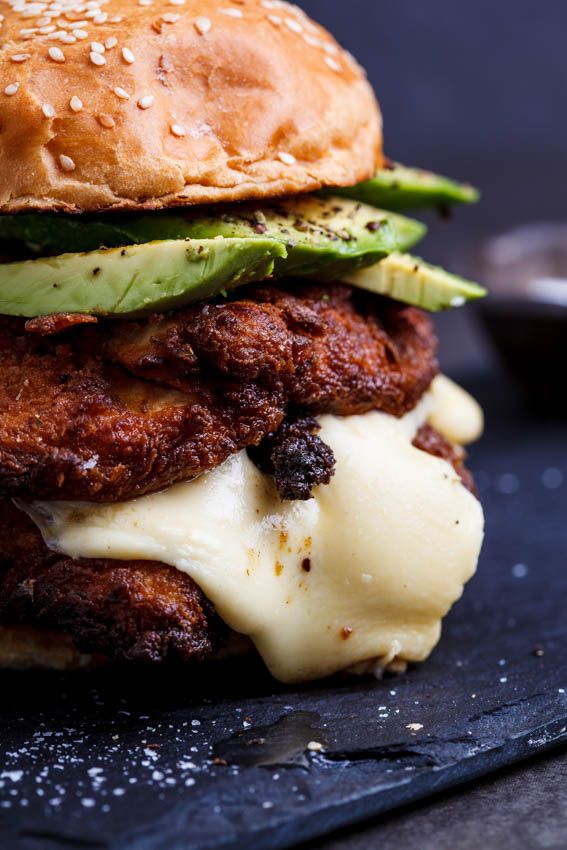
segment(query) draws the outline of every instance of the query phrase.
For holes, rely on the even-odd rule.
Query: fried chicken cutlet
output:
[[[109,321],[44,336],[26,332],[23,320],[0,318],[0,494],[19,497],[119,501],[154,492],[218,466],[232,454],[255,444],[277,429],[290,409],[301,409],[313,415],[327,413],[350,415],[377,409],[400,417],[415,406],[438,371],[434,332],[429,318],[417,309],[358,293],[345,285],[323,286],[307,284],[251,288],[245,297],[202,304],[182,311],[135,322]]]

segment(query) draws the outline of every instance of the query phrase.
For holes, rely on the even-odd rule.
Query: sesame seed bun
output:
[[[0,213],[33,210],[89,211],[109,209],[151,209],[198,203],[222,202],[312,191],[324,186],[351,185],[370,176],[382,162],[381,120],[378,106],[362,70],[325,30],[310,21],[300,9],[278,0],[39,0],[0,0],[0,35],[4,44],[0,59]]]

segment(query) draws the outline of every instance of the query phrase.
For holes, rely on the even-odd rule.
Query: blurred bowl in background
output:
[[[548,417],[567,416],[567,392],[565,388],[567,369],[567,223],[539,223],[517,229],[486,242],[475,259],[475,275],[489,287],[490,295],[480,307],[480,316],[506,367],[522,390],[532,410],[539,415]]]

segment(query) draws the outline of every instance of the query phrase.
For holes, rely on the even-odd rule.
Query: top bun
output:
[[[190,204],[233,201],[312,191],[325,186],[351,185],[371,176],[382,161],[381,115],[363,71],[323,28],[313,23],[298,7],[274,0],[0,0],[0,35],[4,43],[0,58],[0,213],[30,210],[90,211],[108,209],[151,209]]]

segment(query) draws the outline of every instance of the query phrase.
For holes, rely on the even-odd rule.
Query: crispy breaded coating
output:
[[[85,652],[99,653],[113,660],[157,663],[170,661],[185,662],[202,660],[212,653],[214,644],[220,642],[225,630],[210,604],[190,577],[172,567],[149,561],[129,561],[74,559],[49,551],[32,521],[7,499],[0,502],[0,624],[5,625],[22,624],[51,629],[71,636],[77,649]]]
[[[169,316],[157,315],[149,322],[122,323],[106,341],[105,354],[131,372],[191,392],[196,374],[209,375],[211,380],[229,377],[243,384],[250,382],[281,394],[286,406],[309,410],[313,414],[354,415],[376,408],[399,417],[414,408],[438,371],[437,342],[430,318],[422,311],[339,284],[319,285],[303,281],[282,286],[260,286],[247,288],[247,298],[202,305]]]
[[[314,487],[329,483],[335,472],[336,462],[333,451],[318,435],[321,426],[314,417],[299,416],[286,418],[278,430],[273,434],[268,435],[258,447],[249,447],[248,454],[260,471],[273,477],[274,483],[282,500],[286,501],[303,501],[311,499]]]
[[[47,336],[26,333],[23,320],[0,318],[0,494],[28,498],[57,498],[112,502],[133,498],[194,477],[222,463],[229,455],[259,442],[279,427],[288,410],[299,408],[311,414],[358,414],[376,408],[400,417],[415,406],[437,372],[436,343],[431,321],[419,310],[358,292],[344,285],[321,286],[304,283],[250,288],[244,298],[201,304],[186,310],[140,322],[108,321],[68,330],[63,335]]]

